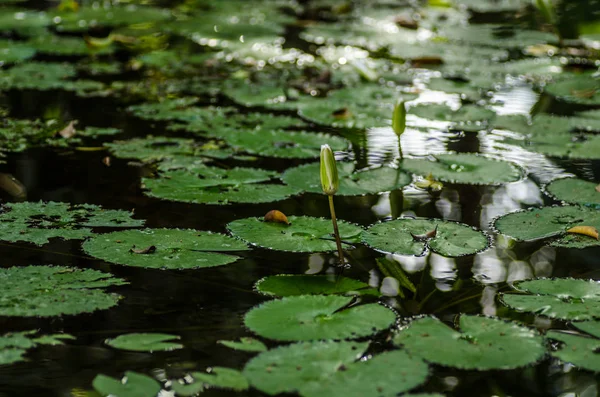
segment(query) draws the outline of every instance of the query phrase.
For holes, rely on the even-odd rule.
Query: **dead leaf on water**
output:
[[[436,237],[437,236],[437,232],[438,226],[436,225],[435,229],[432,230],[424,234],[416,235],[411,232],[411,236],[412,236],[414,241],[424,242]]]
[[[595,189],[596,191],[600,193],[600,184],[596,186]]]
[[[332,116],[335,118],[340,119],[346,119],[352,116],[352,114],[349,110],[349,109],[345,107],[336,110],[332,112]]]
[[[25,186],[18,180],[10,174],[4,173],[0,173],[0,188],[8,193],[12,197],[17,200],[25,200],[27,197],[27,191]]]
[[[597,240],[599,239],[599,233],[597,229],[595,227],[591,226],[576,226],[567,230],[567,233],[577,234],[584,235],[594,238]]]
[[[138,254],[151,254],[155,252],[156,251],[156,247],[153,245],[150,246],[142,249],[136,249],[134,245],[130,250],[131,253]]]
[[[77,124],[77,120],[73,120],[64,128],[60,131],[58,133],[62,138],[68,139],[74,136],[76,133],[75,125]]]
[[[571,91],[572,95],[573,95],[579,98],[591,98],[596,94],[597,90],[593,88],[589,89],[579,90],[573,90]]]
[[[102,161],[103,164],[108,167],[109,166],[111,165],[111,157],[109,156],[107,156],[103,158]]]
[[[270,210],[264,217],[264,221],[267,222],[278,223],[282,223],[287,225],[291,225],[287,218],[285,214],[284,215],[281,211],[275,210]]]

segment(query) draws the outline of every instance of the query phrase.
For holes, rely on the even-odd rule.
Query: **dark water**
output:
[[[27,354],[30,361],[0,368],[0,396],[75,396],[90,388],[93,379],[99,372],[119,378],[126,369],[151,374],[159,380],[173,379],[210,366],[241,368],[251,356],[216,344],[219,339],[234,339],[251,334],[243,326],[242,317],[251,307],[266,299],[253,292],[253,284],[262,277],[275,274],[332,271],[333,255],[284,254],[257,249],[245,253],[243,259],[231,265],[192,271],[164,271],[112,265],[85,256],[78,241],[55,241],[41,248],[26,244],[0,244],[3,266],[34,264],[56,264],[98,269],[127,279],[131,284],[116,289],[125,299],[115,308],[90,314],[39,319],[0,318],[0,333],[37,328],[45,333],[66,332],[78,338],[63,346],[38,348]],[[311,194],[273,204],[217,206],[172,203],[145,197],[139,186],[140,177],[150,170],[128,165],[128,161],[113,158],[110,167],[103,164],[106,151],[83,152],[74,150],[34,149],[8,156],[0,171],[12,174],[27,187],[29,201],[59,201],[98,204],[108,208],[135,209],[135,218],[146,219],[148,227],[177,227],[225,232],[224,225],[232,220],[252,216],[261,216],[274,207],[289,215],[329,216],[325,197]],[[395,256],[414,283],[420,285],[420,300],[429,295],[426,303],[388,301],[402,315],[433,314],[450,321],[458,313],[485,314],[517,319],[544,329],[566,327],[562,322],[511,312],[495,299],[497,292],[508,289],[505,280],[512,281],[534,276],[600,279],[600,250],[579,251],[550,248],[541,243],[513,244],[497,236],[493,247],[478,255],[452,259],[433,254],[420,258]],[[442,193],[434,196],[415,190],[355,198],[335,198],[338,217],[366,226],[392,214],[456,220],[488,231],[493,217],[527,206],[555,203],[540,191],[540,185],[558,176],[574,174],[597,182],[600,178],[600,161],[558,161],[515,149],[504,157],[528,168],[531,173],[524,181],[497,187],[446,184]],[[444,392],[452,396],[570,396],[588,390],[586,396],[598,396],[598,378],[548,359],[533,366],[513,371],[469,372],[433,367],[433,374],[422,390]],[[14,117],[38,117],[49,108],[57,109],[64,120],[77,119],[84,125],[123,127],[128,137],[161,132],[163,125],[152,126],[127,115],[115,101],[100,99],[83,99],[61,92],[10,92],[7,99]],[[447,150],[496,154],[492,146],[497,136],[487,132],[450,137],[445,133],[408,131],[403,138],[403,153],[413,155]],[[180,335],[185,348],[174,352],[132,353],[107,348],[102,341],[126,332],[164,332]],[[353,153],[360,165],[375,164],[393,156],[395,136],[387,129],[374,129],[366,133],[366,145]],[[345,274],[374,284],[381,278],[374,261],[381,255],[362,247],[351,253],[352,267]],[[496,97],[524,111],[541,98],[529,86],[516,86]],[[258,165],[280,170],[299,163],[294,161],[271,161]],[[587,2],[567,2],[584,18]],[[207,396],[236,395],[228,392],[211,390],[202,393]],[[288,43],[299,42],[296,29],[289,29]],[[573,110],[553,103],[555,112],[568,114]],[[252,390],[244,395],[262,395]]]

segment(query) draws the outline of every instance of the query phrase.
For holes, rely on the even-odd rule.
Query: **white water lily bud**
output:
[[[320,159],[320,175],[323,192],[328,195],[334,195],[337,191],[339,187],[339,182],[335,158],[332,150],[329,145],[325,144],[321,146]]]
[[[398,137],[403,134],[405,130],[406,126],[406,109],[404,101],[399,101],[394,108],[392,119],[392,126],[393,130]]]

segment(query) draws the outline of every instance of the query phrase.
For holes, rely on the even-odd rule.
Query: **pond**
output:
[[[323,396],[598,396],[600,365],[600,109],[600,3],[596,1],[464,0],[395,1],[331,0],[124,1],[120,2],[0,0],[0,256],[0,396],[117,396],[122,397],[280,395]],[[340,246],[336,245],[330,202],[336,212]],[[322,180],[326,162],[329,175],[335,163],[336,180]]]

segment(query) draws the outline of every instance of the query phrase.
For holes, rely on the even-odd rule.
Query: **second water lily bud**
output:
[[[320,175],[323,192],[328,195],[334,195],[337,191],[339,187],[339,182],[335,158],[332,150],[329,145],[325,144],[321,146],[320,159]]]
[[[392,127],[395,134],[399,136],[404,133],[406,126],[406,109],[404,101],[399,101],[394,108],[392,119]]]

